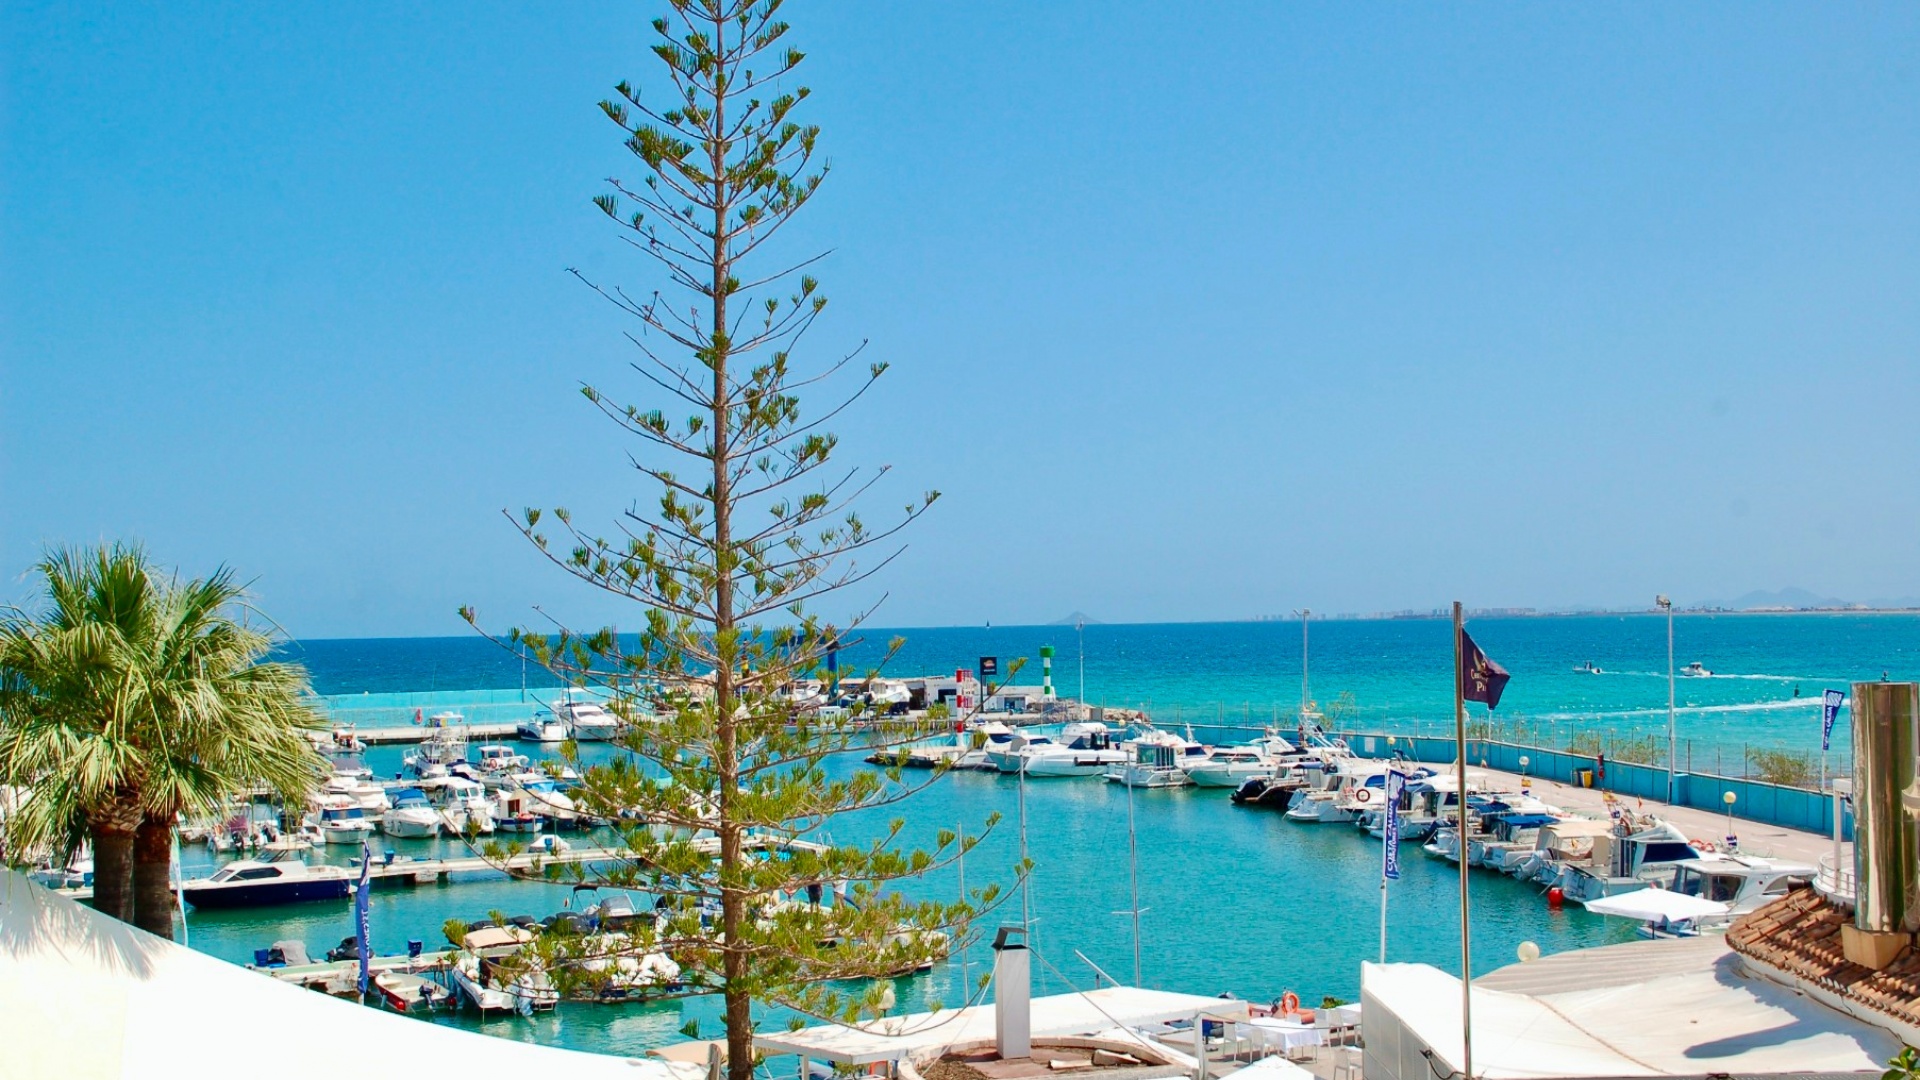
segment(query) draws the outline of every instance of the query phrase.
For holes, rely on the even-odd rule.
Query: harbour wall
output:
[[[1731,777],[1681,769],[1674,774],[1674,804],[1715,813],[1725,813],[1724,795],[1734,793],[1734,817],[1830,836],[1832,831],[1834,794],[1748,778]],[[1579,787],[1581,770],[1595,770],[1593,786],[1621,796],[1667,802],[1667,768],[1607,759],[1604,781],[1597,774],[1597,759],[1593,755],[1500,740],[1468,739],[1469,765],[1517,773]],[[1452,764],[1457,757],[1454,739],[1373,732],[1340,732],[1337,737],[1344,739],[1357,755],[1375,758],[1400,757],[1425,764]],[[1851,809],[1843,803],[1842,837],[1851,840],[1853,829]],[[1528,758],[1523,770],[1520,758]]]

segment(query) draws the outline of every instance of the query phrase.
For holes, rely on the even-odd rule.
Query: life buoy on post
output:
[[[1371,790],[1363,787],[1356,790],[1354,797],[1354,802],[1363,804],[1369,802],[1371,797]]]

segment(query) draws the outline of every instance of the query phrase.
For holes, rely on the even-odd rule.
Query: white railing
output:
[[[1856,886],[1855,873],[1849,858],[1843,865],[1836,862],[1836,857],[1831,853],[1819,857],[1817,864],[1817,873],[1814,885],[1816,890],[1836,903],[1851,906],[1855,900]]]

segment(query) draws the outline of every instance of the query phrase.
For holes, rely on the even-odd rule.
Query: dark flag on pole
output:
[[[1485,703],[1490,710],[1496,707],[1510,678],[1506,670],[1498,664],[1490,660],[1462,628],[1460,634],[1461,676],[1462,684],[1459,689],[1462,700]]]

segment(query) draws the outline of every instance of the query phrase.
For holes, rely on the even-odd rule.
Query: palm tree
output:
[[[292,800],[302,799],[320,778],[321,764],[302,734],[325,723],[303,700],[307,678],[298,666],[264,661],[273,639],[244,621],[244,593],[229,570],[184,584],[158,575],[140,549],[116,545],[87,552],[56,551],[39,564],[49,603],[44,617],[13,610],[0,617],[0,780],[29,787],[32,796],[9,824],[9,849],[15,853],[42,847],[65,853],[84,836],[94,845],[95,908],[166,937],[172,934],[172,906],[168,886],[173,825],[181,813],[217,813],[229,797],[263,783]]]
[[[64,858],[84,839],[92,843],[94,862],[94,907],[105,913],[130,922],[132,849],[141,815],[138,785],[145,758],[137,744],[120,673],[126,671],[158,605],[158,587],[144,552],[117,544],[83,554],[75,549],[52,552],[36,567],[45,580],[48,608],[40,619],[17,609],[0,616],[0,777],[29,791],[29,797],[8,823],[11,858],[47,848]]]
[[[156,743],[142,791],[142,812],[133,853],[133,903],[136,925],[160,936],[172,936],[173,908],[169,885],[174,826],[181,814],[218,814],[231,796],[261,784],[298,806],[322,779],[322,763],[304,732],[327,727],[324,719],[305,702],[308,680],[300,666],[265,660],[274,645],[271,636],[226,614],[243,609],[245,595],[231,571],[223,569],[208,577],[169,590],[141,671],[142,713]]]

